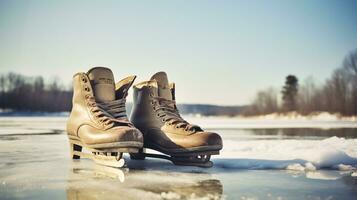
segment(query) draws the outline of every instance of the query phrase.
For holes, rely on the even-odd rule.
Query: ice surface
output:
[[[357,126],[357,122],[351,121],[333,119],[330,124],[330,118],[326,121],[318,121],[323,124],[314,124],[316,121],[307,121],[274,119],[273,121],[257,119],[249,119],[214,117],[205,118],[189,117],[186,119],[205,128],[210,126],[209,130],[216,131],[220,133],[223,138],[224,147],[220,155],[212,157],[215,163],[214,168],[218,170],[233,169],[275,169],[304,170],[310,171],[322,169],[352,170],[357,167],[357,139],[347,139],[335,136],[321,139],[310,139],[306,138],[302,139],[297,136],[285,138],[280,135],[260,135],[248,134],[247,130],[241,133],[241,131],[250,127],[261,129],[268,127],[267,131],[274,126],[268,123],[274,122],[277,127],[293,126],[297,129],[298,126],[304,127],[316,126],[321,125],[322,128],[331,127],[347,127],[352,128]],[[65,130],[66,117],[0,117],[0,136],[5,137],[28,135],[41,135],[64,134]],[[239,127],[243,129],[232,129],[225,130],[234,127]]]
[[[284,129],[277,129],[269,126],[269,121],[257,119],[217,118],[190,118],[189,120],[209,130],[218,132],[223,138],[224,147],[220,155],[213,156],[214,167],[208,169],[195,167],[181,167],[172,165],[169,161],[157,159],[147,159],[143,161],[132,161],[125,155],[127,163],[126,167],[121,169],[110,168],[96,165],[89,160],[83,159],[76,161],[70,160],[68,140],[65,131],[66,117],[0,117],[0,199],[149,199],[353,199],[357,194],[356,174],[357,160],[357,147],[356,122],[350,121],[332,121],[333,127],[332,131],[325,129],[305,129],[300,127],[310,127],[315,122],[307,121],[284,121],[275,119],[270,122]],[[323,128],[330,126],[328,121],[323,121],[316,127]],[[286,129],[291,125],[295,126],[294,130]]]

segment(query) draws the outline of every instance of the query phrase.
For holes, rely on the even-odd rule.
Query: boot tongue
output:
[[[114,77],[112,72],[110,69],[103,67],[97,67],[90,69],[87,73],[90,80],[92,86],[95,99],[99,102],[106,102],[115,100],[115,90]]]
[[[158,96],[169,100],[172,100],[172,94],[169,86],[169,82],[167,76],[165,72],[158,72],[152,76],[150,80],[155,80],[157,82],[158,86]]]

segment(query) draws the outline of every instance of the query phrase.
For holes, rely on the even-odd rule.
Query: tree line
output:
[[[240,114],[247,115],[261,115],[275,113],[285,113],[294,111],[304,115],[310,114],[316,112],[323,112],[338,113],[345,116],[357,115],[357,49],[348,54],[344,59],[341,66],[333,71],[332,75],[322,84],[317,84],[312,77],[309,77],[300,84],[298,78],[293,75],[288,75],[280,91],[276,88],[272,87],[259,91],[250,105],[246,106],[226,107],[218,106],[196,105],[184,105],[180,107],[184,113],[193,113],[197,112],[206,115],[218,115],[222,114],[231,116]],[[53,112],[70,111],[72,104],[71,100],[73,92],[72,90],[64,87],[60,84],[59,80],[55,79],[46,84],[42,76],[32,77],[24,76],[20,74],[12,73],[0,75],[0,109],[9,109],[15,111],[28,111]]]
[[[0,75],[0,109],[8,109],[18,111],[27,111],[31,112],[35,111],[44,112],[53,112],[70,111],[72,104],[71,100],[72,96],[72,91],[67,89],[60,85],[59,81],[55,79],[46,84],[42,76],[33,77],[29,77],[14,73],[9,73]]]
[[[261,115],[275,113],[283,113],[295,111],[303,115],[310,114],[316,112],[322,112],[337,113],[344,116],[348,116],[357,115],[357,49],[348,54],[344,59],[341,66],[333,71],[332,75],[322,84],[317,84],[312,77],[307,77],[300,86],[297,76],[292,75],[288,75],[280,92],[275,88],[271,87],[258,92],[250,106],[244,112],[245,115]]]

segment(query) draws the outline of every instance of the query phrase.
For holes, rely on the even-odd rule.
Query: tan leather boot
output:
[[[137,152],[143,145],[143,137],[140,131],[134,127],[126,117],[125,106],[125,100],[127,92],[136,77],[129,77],[119,82],[116,89],[115,87],[113,74],[110,69],[102,67],[96,67],[91,69],[86,73],[78,73],[73,76],[73,105],[71,113],[67,123],[67,130],[72,152],[72,159],[78,159],[81,157],[87,157],[92,159],[96,162],[105,165],[119,167],[124,166],[124,161],[122,158],[122,152]],[[83,146],[93,153],[91,154],[81,153]]]
[[[139,154],[131,154],[131,159],[144,159],[146,156],[163,158],[171,160],[174,164],[181,165],[191,165],[205,167],[211,167],[213,162],[209,161],[211,155],[218,154],[222,147],[222,139],[218,134],[205,131],[197,125],[193,125],[184,120],[180,115],[176,106],[175,99],[175,84],[169,84],[167,76],[165,72],[157,72],[150,80],[138,84],[134,86],[134,98],[133,107],[131,115],[131,122],[144,134],[144,147],[156,150],[171,156],[165,156],[153,154],[145,154],[143,149]]]

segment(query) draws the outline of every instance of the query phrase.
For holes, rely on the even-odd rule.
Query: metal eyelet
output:
[[[84,77],[82,77],[82,82],[86,83],[87,81],[88,80]]]

